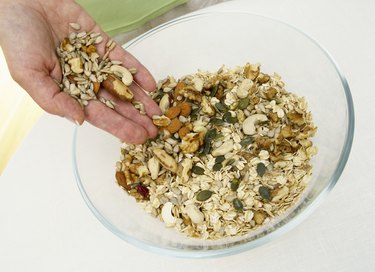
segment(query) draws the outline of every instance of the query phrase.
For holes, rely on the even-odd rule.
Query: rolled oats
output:
[[[123,144],[121,160],[116,163],[116,178],[120,186],[139,201],[147,212],[163,221],[167,227],[171,227],[191,237],[206,239],[218,239],[230,236],[241,236],[269,222],[275,217],[281,215],[297,201],[301,193],[305,189],[312,174],[310,159],[318,151],[310,139],[316,131],[305,99],[285,90],[281,76],[276,74],[270,75],[260,71],[260,64],[247,64],[243,67],[229,69],[223,66],[215,73],[200,71],[193,75],[187,75],[179,80],[169,77],[158,82],[157,89],[151,96],[158,103],[164,115],[153,117],[153,121],[160,129],[159,136],[142,145]]]

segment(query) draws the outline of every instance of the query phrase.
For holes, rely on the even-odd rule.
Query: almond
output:
[[[169,119],[173,119],[179,116],[180,112],[181,112],[181,108],[177,106],[174,106],[170,108],[166,111],[165,116],[169,118]]]
[[[185,126],[181,128],[180,129],[178,132],[179,136],[181,139],[190,132],[190,129],[187,127]]]
[[[117,171],[115,177],[116,175],[116,179],[118,183],[118,184],[127,190],[131,189],[130,188],[130,187],[127,183],[126,178],[124,172],[120,171]]]
[[[177,118],[174,119],[170,121],[172,122],[165,128],[172,134],[173,134],[179,131],[182,126],[182,125],[181,121]]]
[[[191,114],[192,108],[190,104],[191,103],[185,102],[183,102],[179,104],[180,112],[181,115],[185,117],[187,117]]]

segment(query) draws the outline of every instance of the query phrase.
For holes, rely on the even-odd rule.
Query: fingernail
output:
[[[80,126],[79,122],[78,121],[73,119],[69,117],[67,117],[65,118],[74,124],[78,126]]]

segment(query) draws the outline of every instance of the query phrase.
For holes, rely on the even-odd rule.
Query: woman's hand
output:
[[[111,110],[99,101],[90,101],[83,111],[78,102],[65,93],[61,92],[55,80],[60,82],[62,77],[61,70],[55,51],[61,40],[69,35],[69,23],[75,22],[80,24],[82,31],[100,32],[104,40],[98,47],[98,55],[103,55],[106,42],[109,38],[92,19],[81,6],[71,0],[56,1],[52,0],[39,0],[35,1],[23,0],[0,0],[0,41],[11,75],[30,95],[44,110],[50,113],[65,117],[77,123],[81,124],[86,120],[99,128],[103,129],[114,135],[123,141],[131,143],[143,143],[149,138],[155,137],[158,131],[149,118],[153,115],[160,114],[160,110],[157,104],[142,90],[151,91],[155,89],[155,81],[147,69],[136,59],[121,47],[117,45],[109,55],[111,59],[123,61],[125,67],[133,67],[138,70],[134,77],[138,85],[134,84],[131,87],[136,99],[144,104],[147,116],[141,114],[128,102],[119,101],[104,90],[100,90],[100,95],[116,102],[116,110]]]

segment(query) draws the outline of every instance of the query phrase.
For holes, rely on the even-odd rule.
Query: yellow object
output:
[[[0,95],[0,176],[9,160],[19,144],[28,133],[38,119],[42,115],[43,111],[30,97],[18,84],[14,82],[9,73],[1,48],[0,49],[0,80],[1,84]]]

